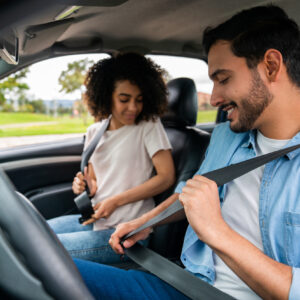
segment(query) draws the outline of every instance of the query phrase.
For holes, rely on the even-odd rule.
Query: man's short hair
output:
[[[245,58],[249,68],[255,68],[262,60],[266,51],[272,48],[281,52],[284,64],[286,65],[288,75],[295,84],[300,87],[300,33],[297,23],[288,17],[286,13],[279,7],[271,5],[261,6],[242,11],[223,23],[214,28],[208,27],[204,32],[202,43],[207,55],[212,46],[219,40],[229,41],[231,44],[231,50],[236,56]]]

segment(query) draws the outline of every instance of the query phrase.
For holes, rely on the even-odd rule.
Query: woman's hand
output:
[[[91,218],[83,223],[83,225],[87,225],[93,223],[97,220],[101,218],[108,218],[115,210],[118,206],[118,202],[117,202],[116,198],[112,197],[110,198],[108,198],[96,204],[93,208],[95,212],[91,217]]]
[[[110,197],[112,198],[108,198],[98,203],[94,206],[94,208],[95,214],[91,216],[96,219],[96,220],[102,218],[108,218],[115,210],[118,206],[117,202],[114,197]]]
[[[85,167],[84,172],[84,176],[81,171],[77,173],[76,176],[73,181],[72,188],[73,192],[76,194],[80,194],[84,191],[86,187],[86,183],[87,183],[90,191],[90,196],[94,196],[97,190],[97,186],[96,179],[94,175],[94,172],[91,164],[89,164],[89,167]]]
[[[72,186],[72,189],[75,194],[81,194],[85,189],[86,183],[85,185],[84,176],[82,173],[83,172],[78,172],[74,178]]]

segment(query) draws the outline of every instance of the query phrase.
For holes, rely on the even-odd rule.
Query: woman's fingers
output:
[[[94,223],[97,219],[93,217],[92,217],[86,221],[81,224],[83,225],[88,225]]]

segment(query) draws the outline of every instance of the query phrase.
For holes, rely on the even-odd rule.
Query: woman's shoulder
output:
[[[88,140],[92,138],[101,127],[102,127],[105,120],[103,120],[99,122],[96,122],[90,125],[87,129],[86,135],[87,139]]]
[[[165,130],[159,117],[154,118],[156,119],[146,121],[142,121],[138,124],[142,133],[143,136],[146,137],[152,138],[153,137],[161,136],[165,136],[166,134]]]
[[[144,120],[139,122],[138,126],[139,126],[145,130],[147,131],[152,129],[156,127],[162,127],[162,125],[161,121],[159,117],[154,118],[156,119],[151,119],[147,121]]]

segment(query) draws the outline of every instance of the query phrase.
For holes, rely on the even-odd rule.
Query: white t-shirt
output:
[[[260,184],[264,169],[264,165],[234,180],[227,185],[227,190],[222,208],[222,215],[227,224],[234,230],[253,244],[259,249],[263,251],[258,212],[259,212],[259,200]],[[214,254],[214,259],[216,274],[215,287],[231,295],[236,299],[245,300],[261,299],[224,263],[220,257]],[[288,140],[278,140],[270,139],[264,136],[258,130],[256,141],[256,151],[257,155],[261,155],[283,148],[288,142]]]
[[[126,125],[116,130],[107,130],[103,135],[90,159],[94,169],[97,180],[98,189],[91,202],[95,204],[114,195],[118,194],[143,183],[149,179],[153,174],[152,156],[160,150],[172,149],[169,141],[159,118],[155,121],[142,121],[137,125]],[[94,230],[101,230],[109,228],[116,227],[119,223],[131,220],[140,216],[154,207],[154,200],[149,198],[124,205],[118,208],[106,219],[103,218],[98,220],[94,223]],[[96,133],[103,124],[103,121],[90,126],[87,131],[85,147],[90,143]]]

